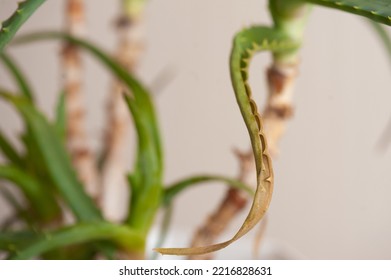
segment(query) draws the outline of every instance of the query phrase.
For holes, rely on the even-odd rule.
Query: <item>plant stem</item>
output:
[[[79,51],[77,47],[70,43],[64,43],[62,61],[63,61],[64,85],[65,94],[66,120],[67,147],[71,156],[72,162],[78,174],[79,178],[85,186],[87,192],[95,199],[98,191],[97,186],[97,171],[95,166],[94,157],[88,145],[87,136],[85,129],[85,110],[83,102],[82,81],[82,63]],[[66,28],[70,35],[81,36],[85,34],[84,5],[83,0],[67,0],[66,7]]]

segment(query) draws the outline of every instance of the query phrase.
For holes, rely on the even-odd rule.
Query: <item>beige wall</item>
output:
[[[267,240],[294,248],[307,259],[374,259],[391,258],[391,158],[390,149],[377,152],[376,145],[391,116],[391,70],[384,52],[363,19],[323,8],[316,8],[310,16],[295,97],[295,115],[280,146],[281,154],[275,162],[275,191],[270,211]],[[271,20],[265,11],[266,0],[205,0],[201,1],[187,0],[150,1],[147,13],[146,36],[146,51],[138,72],[146,84],[150,84],[161,70],[167,67],[175,73],[175,80],[156,97],[162,130],[166,157],[166,183],[191,174],[203,172],[235,175],[237,171],[236,161],[231,151],[233,147],[248,148],[248,138],[236,104],[229,79],[228,58],[233,34],[245,26],[255,23],[267,23]],[[39,103],[51,116],[59,87],[60,74],[56,55],[60,48],[54,42],[12,49],[31,79],[38,94]],[[215,206],[223,194],[223,187],[216,185],[209,185],[189,191],[178,199],[174,219],[175,227],[186,233],[192,232]],[[86,81],[89,124],[88,129],[95,148],[99,148],[103,124],[104,100],[108,88],[109,78],[99,65],[86,56]],[[88,6],[88,37],[111,51],[116,43],[111,24],[118,8],[110,1],[91,1],[86,1]],[[61,1],[48,1],[20,31],[61,28]],[[258,100],[263,101],[265,96],[264,69],[270,60],[269,55],[259,55],[251,66],[251,82]],[[11,135],[20,124],[9,108],[0,104],[0,125]],[[0,0],[0,15],[3,19],[12,9],[15,1]],[[2,68],[0,74],[0,85],[12,85]],[[232,233],[240,224],[239,218]]]

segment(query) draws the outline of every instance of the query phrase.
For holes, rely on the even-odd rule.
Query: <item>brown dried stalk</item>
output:
[[[123,99],[123,93],[125,89],[119,81],[115,80],[112,85],[108,101],[107,112],[107,123],[104,138],[104,148],[103,155],[104,163],[102,171],[102,189],[103,191],[102,204],[105,214],[109,219],[116,220],[121,219],[117,209],[112,208],[112,200],[118,199],[118,193],[122,193],[123,189],[126,189],[125,172],[125,163],[124,153],[127,141],[126,137],[130,123],[129,114]],[[118,45],[115,56],[118,62],[129,71],[134,71],[143,48],[141,32],[141,15],[137,16],[129,13],[125,13],[120,16],[116,22],[116,28],[118,35]]]
[[[274,158],[278,153],[278,143],[285,130],[287,120],[292,116],[293,112],[292,101],[293,86],[297,71],[297,64],[282,64],[275,63],[267,70],[267,79],[269,87],[269,93],[267,102],[263,114],[262,113],[265,134],[267,138],[270,153]],[[197,231],[191,243],[191,247],[196,247],[215,243],[216,239],[226,230],[231,222],[242,209],[244,208],[248,201],[248,196],[242,191],[236,189],[230,188],[222,202],[216,210]],[[254,178],[255,166],[252,149],[244,153],[236,152],[239,160],[240,168],[238,179],[249,185],[255,185],[255,176]],[[213,259],[213,254],[190,256],[189,259]]]
[[[67,137],[66,143],[74,166],[78,174],[79,178],[85,186],[86,190],[91,196],[95,198],[97,194],[97,171],[95,166],[94,157],[89,147],[85,127],[85,111],[82,96],[82,64],[79,51],[76,46],[66,42],[63,47],[62,56],[65,98],[67,123]],[[71,34],[77,36],[82,36],[85,32],[84,5],[83,0],[68,0],[66,4],[66,30]]]

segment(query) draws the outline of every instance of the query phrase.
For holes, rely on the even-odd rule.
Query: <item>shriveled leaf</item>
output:
[[[139,252],[143,250],[145,241],[143,237],[128,227],[120,225],[116,225],[104,222],[93,223],[79,224],[49,233],[50,232],[44,234],[31,243],[25,248],[12,257],[14,259],[30,259],[41,255],[42,254],[58,248],[89,242],[98,241],[110,241],[116,244],[126,251],[127,250],[133,252]]]
[[[250,136],[256,167],[257,186],[250,211],[242,225],[236,234],[230,239],[224,242],[202,247],[184,248],[157,248],[156,251],[162,254],[179,255],[197,255],[210,253],[224,248],[237,240],[249,232],[264,216],[269,207],[273,190],[273,171],[265,137],[263,131],[262,120],[258,113],[256,104],[252,97],[251,89],[248,83],[248,69],[251,58],[256,52],[268,50],[274,52],[289,51],[298,47],[299,42],[293,41],[282,33],[271,28],[259,26],[261,27],[251,27],[240,32],[235,37],[232,51],[230,64],[231,70],[231,78],[238,104],[243,118]]]
[[[36,143],[45,165],[48,175],[52,180],[65,201],[78,219],[82,221],[96,221],[102,219],[100,212],[85,192],[73,169],[65,149],[53,126],[49,124],[45,117],[29,102],[25,99],[4,92],[0,92],[0,96],[14,105],[16,109],[20,112],[23,118],[31,132],[31,135]]]
[[[221,182],[227,184],[231,187],[242,190],[248,193],[252,196],[254,195],[254,191],[251,187],[236,179],[230,178],[224,176],[212,175],[200,175],[188,178],[179,181],[171,185],[164,190],[163,201],[163,205],[170,205],[175,196],[190,187],[204,183],[213,182]]]

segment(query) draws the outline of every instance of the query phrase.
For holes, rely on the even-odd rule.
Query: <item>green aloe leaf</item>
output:
[[[23,160],[17,151],[6,137],[0,130],[0,150],[7,160],[11,163],[17,166],[21,167],[25,166]]]
[[[16,10],[7,20],[2,23],[0,31],[0,54],[3,49],[11,40],[19,29],[35,11],[37,9],[47,0],[27,0],[19,3],[18,2],[18,6]]]
[[[102,219],[99,211],[92,201],[90,197],[86,194],[73,169],[65,149],[54,128],[46,119],[29,101],[24,98],[12,95],[4,92],[0,92],[0,96],[15,106],[15,107],[21,114],[30,131],[31,136],[37,145],[39,152],[42,156],[43,162],[50,178],[55,184],[63,198],[78,219],[82,221],[96,221]]]
[[[44,32],[22,36],[13,41],[17,44],[46,39],[63,39],[81,48],[86,50],[93,55],[99,60],[120,80],[127,86],[129,92],[124,95],[136,126],[138,141],[138,152],[136,160],[135,169],[131,176],[132,180],[132,202],[129,211],[130,215],[127,220],[128,224],[146,234],[152,223],[157,210],[160,205],[162,188],[162,180],[163,160],[160,136],[158,126],[155,110],[150,96],[147,90],[132,76],[120,65],[101,50],[87,41],[74,37],[64,33],[52,32]]]
[[[163,204],[166,206],[171,204],[173,199],[179,194],[183,191],[189,188],[203,183],[212,182],[221,182],[227,184],[231,187],[242,190],[246,192],[253,197],[255,191],[249,186],[238,180],[222,176],[212,175],[199,175],[193,177],[187,178],[179,181],[171,185],[164,190],[163,200]]]
[[[22,250],[12,257],[14,259],[30,259],[55,249],[62,248],[67,246],[80,244],[95,241],[112,241],[126,251],[137,252],[143,250],[145,241],[143,237],[127,226],[110,224],[105,222],[101,222],[97,223],[79,224],[50,233],[46,233],[42,235],[34,241],[29,243],[29,246]]]
[[[0,232],[0,251],[7,251],[13,253],[17,252],[19,250],[37,238],[38,234],[36,232],[30,231],[20,231],[16,232],[10,231],[6,231],[4,232]]]
[[[19,88],[19,92],[21,93],[27,98],[31,101],[33,101],[33,96],[31,88],[27,80],[24,76],[22,72],[17,65],[10,56],[3,52],[4,53],[0,53],[0,57],[4,64],[12,75]]]
[[[25,173],[24,170],[17,168],[19,167],[8,165],[0,165],[0,179],[4,179],[12,182],[15,186],[19,187],[22,192],[33,207],[44,220],[44,221],[48,221],[57,216],[60,210],[54,199],[54,196],[47,192],[40,184],[35,178]]]
[[[135,169],[131,177],[130,184],[132,188],[132,193],[130,209],[129,211],[131,215],[128,217],[127,222],[131,225],[145,232],[149,229],[154,218],[156,212],[160,204],[162,188],[161,175],[161,168],[159,165],[159,160],[156,147],[152,138],[149,120],[145,115],[145,113],[132,98],[126,95],[125,98],[130,111],[131,111],[137,132],[138,142],[138,152],[136,162]]]
[[[388,0],[304,0],[306,2],[331,8],[355,14],[363,16],[373,20],[387,25],[391,25],[391,2]]]
[[[31,217],[31,212],[30,214],[27,208],[26,210],[22,204],[16,199],[15,195],[8,190],[8,189],[1,185],[0,186],[0,194],[2,198],[6,200],[6,201],[11,207],[13,211],[13,214],[4,220],[0,223],[0,232],[4,231],[11,227],[14,223],[14,222],[18,222],[23,221],[29,228],[33,228],[34,220],[33,222],[33,217]]]
[[[65,33],[57,32],[39,32],[30,34],[20,36],[14,40],[14,45],[27,43],[41,40],[54,39],[59,39],[66,40],[86,50],[100,61],[120,80],[130,89],[132,97],[141,109],[143,107],[143,114],[145,114],[148,119],[149,130],[153,136],[154,145],[156,146],[158,159],[159,168],[162,168],[163,163],[160,135],[154,107],[150,95],[144,86],[125,69],[113,59],[103,51],[87,41],[70,35]]]
[[[61,139],[65,142],[66,134],[66,107],[65,96],[64,92],[62,92],[59,97],[58,101],[57,102],[56,114],[55,125],[57,132]]]

